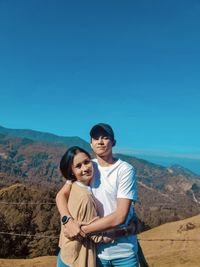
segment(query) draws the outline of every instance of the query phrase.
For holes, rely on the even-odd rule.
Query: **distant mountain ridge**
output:
[[[64,145],[71,146],[76,145],[81,147],[89,151],[91,151],[91,148],[89,144],[84,140],[79,137],[76,136],[70,137],[59,136],[51,133],[36,131],[37,130],[23,129],[13,129],[7,128],[0,126],[0,134],[6,135],[9,136],[24,138],[27,138],[36,141],[40,141],[52,143],[57,144],[61,143],[62,144],[66,144]]]
[[[192,176],[197,176],[195,173],[187,168],[184,167],[178,164],[174,164],[168,167],[169,172],[170,171],[172,171],[172,172],[180,175],[180,174]]]
[[[144,159],[150,162],[155,162],[153,163],[158,164],[167,167],[175,165],[180,166],[184,166],[185,171],[187,169],[191,172],[192,170],[193,174],[195,174],[200,176],[200,159],[187,157],[188,156],[183,157],[175,156],[171,155],[173,156],[154,155],[136,154],[135,155],[136,157]]]

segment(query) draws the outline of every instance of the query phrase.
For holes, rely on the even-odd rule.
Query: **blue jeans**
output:
[[[97,267],[111,267],[109,266],[116,267],[139,267],[138,259],[137,255],[132,255],[132,256],[124,258],[120,258],[111,260],[106,260],[98,258],[97,259]]]
[[[70,267],[64,263],[61,259],[60,252],[59,253],[57,257],[57,267]]]

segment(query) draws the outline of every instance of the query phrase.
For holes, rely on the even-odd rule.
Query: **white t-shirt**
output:
[[[131,165],[126,162],[119,159],[112,165],[108,167],[101,167],[98,163],[96,159],[94,159],[94,179],[90,183],[97,207],[98,216],[103,217],[115,211],[117,207],[117,198],[123,198],[130,199],[136,202],[137,198],[137,188],[136,181],[135,170],[132,165]],[[115,239],[114,242],[106,244],[101,243],[97,245],[97,253],[98,257],[103,259],[110,260],[118,258],[127,257],[131,256],[133,253],[137,253],[137,240],[136,236],[131,235],[131,236]],[[120,227],[127,226],[134,213],[133,205],[131,205],[129,211],[125,224],[118,226]]]

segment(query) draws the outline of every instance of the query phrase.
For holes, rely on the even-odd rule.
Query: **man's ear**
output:
[[[114,138],[112,146],[113,148],[116,144],[116,140]]]

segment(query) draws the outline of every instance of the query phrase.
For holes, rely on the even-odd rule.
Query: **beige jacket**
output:
[[[96,267],[96,256],[94,240],[97,243],[102,241],[103,238],[100,236],[93,236],[93,241],[91,239],[87,238],[82,242],[75,240],[70,240],[64,236],[63,231],[63,226],[61,226],[61,232],[59,242],[59,246],[61,249],[61,258],[64,263],[70,266],[75,267]],[[95,207],[95,203],[91,192],[85,187],[83,187],[74,182],[71,189],[70,194],[68,201],[68,208],[71,214],[74,219],[80,222],[87,223],[94,221],[94,219],[98,218]]]

